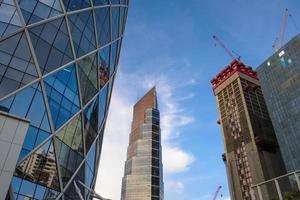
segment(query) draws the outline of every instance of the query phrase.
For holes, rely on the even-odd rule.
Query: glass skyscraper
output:
[[[257,70],[260,80],[263,93],[266,99],[266,103],[269,110],[275,131],[280,147],[286,167],[289,172],[297,170],[300,170],[300,95],[300,33],[291,40],[274,54],[260,65]]]
[[[153,87],[148,93],[143,96],[134,106],[132,125],[127,153],[127,159],[125,166],[124,176],[122,182],[122,195],[121,200],[164,200],[163,170],[162,165],[160,125],[160,116],[157,103],[156,91]]]
[[[80,195],[85,199],[90,199],[90,194],[79,182],[89,187],[94,188],[101,150],[104,129],[114,80],[118,63],[128,8],[128,0],[1,0],[0,5],[0,170],[0,199],[32,199],[36,200],[47,199],[56,199],[69,200],[80,199]],[[76,191],[74,182],[78,184],[80,192]]]

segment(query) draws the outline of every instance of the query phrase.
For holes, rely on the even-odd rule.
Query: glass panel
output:
[[[53,123],[56,130],[60,127],[69,119],[75,114],[79,111],[80,107],[77,82],[76,73],[74,64],[72,64],[60,71],[52,75],[47,77],[44,81],[49,104],[52,116]]]
[[[26,24],[30,24],[55,16],[62,14],[62,12],[59,0],[29,0],[31,1],[25,0],[18,0],[20,7],[22,13]]]
[[[119,34],[119,7],[113,7],[111,8],[112,16],[112,40],[114,40],[118,38]]]
[[[61,19],[54,20],[45,24],[40,25],[30,29],[29,30],[30,35],[41,70],[43,74],[50,72],[67,63],[74,59],[72,53],[66,25],[64,18],[59,18]]]
[[[83,155],[83,143],[82,128],[81,115],[79,114],[59,131],[56,136],[63,142],[71,148],[76,151],[80,154]]]
[[[80,57],[86,54],[91,51],[96,49],[95,33],[94,28],[93,16],[91,11],[84,11],[86,12],[81,12],[77,14],[70,15],[69,18],[69,23],[71,31],[74,46],[77,57]]]
[[[34,197],[36,199],[48,199],[55,198],[58,194],[59,188],[59,184],[56,166],[56,160],[53,146],[53,142],[51,140],[45,144],[40,148],[34,152],[17,166],[14,175],[14,182],[23,182],[20,184],[20,188],[16,187],[13,187],[13,192],[16,194],[20,194],[26,196],[30,198]]]
[[[0,110],[14,114],[18,116],[26,118],[30,120],[30,125],[27,132],[23,145],[19,159],[21,159],[26,155],[33,149],[42,142],[50,135],[50,131],[48,117],[46,113],[45,106],[41,91],[39,84],[35,84],[31,86],[20,92],[16,95],[4,101],[0,102]]]
[[[110,19],[109,8],[107,7],[105,8],[101,8],[95,9],[95,13],[96,21],[97,32],[98,42],[99,46],[103,46],[109,43],[110,39]]]
[[[83,159],[83,158],[82,154],[79,154],[79,152],[72,149],[67,145],[65,143],[58,139],[55,139],[55,146],[59,160],[61,176],[62,180],[64,186],[68,183],[70,179],[78,168]]]
[[[111,57],[112,55],[111,59],[110,72],[110,77],[116,69],[117,60],[118,46],[118,42],[114,42],[111,46],[112,46],[112,50]]]
[[[108,82],[109,78],[110,70],[109,66],[110,60],[110,46],[108,46],[103,49],[100,50],[98,54],[99,54],[99,87],[100,89]]]
[[[123,27],[125,24],[125,17],[124,19],[125,15],[125,7],[120,7],[120,27],[119,36],[120,36],[125,33],[122,32],[124,31],[124,27]]]
[[[81,9],[92,6],[90,5],[90,1],[88,0],[62,0],[65,7],[66,11],[72,11]]]
[[[93,146],[92,146],[90,151],[87,156],[86,165],[86,182],[88,187],[90,187],[92,183],[95,176],[94,177],[95,173],[95,164],[96,148],[96,144],[95,142]]]
[[[114,4],[119,4],[119,0],[111,0],[111,3]]]
[[[65,200],[75,200],[80,199],[76,190],[74,186],[74,182],[76,182],[78,187],[80,188],[82,196],[84,196],[85,192],[84,188],[77,182],[80,181],[83,183],[85,183],[84,178],[84,165],[85,167],[84,163],[78,172],[75,177],[72,181],[68,188],[64,194]]]
[[[98,133],[98,98],[95,98],[85,110],[84,113],[84,123],[85,137],[86,151],[88,152],[89,148],[90,150],[91,145],[96,137]]]
[[[78,62],[78,68],[80,84],[81,93],[83,104],[84,105],[93,97],[94,97],[98,90],[97,89],[97,56],[98,55],[94,54],[92,55],[84,58]]]
[[[16,8],[12,0],[3,0],[1,4],[0,2],[0,38],[15,31],[20,28],[21,25],[19,16],[18,15]]]
[[[297,185],[296,178],[294,175],[292,175],[278,179],[278,183],[281,191],[281,193],[284,199],[300,199],[300,193]]]
[[[0,98],[1,98],[10,93],[29,83],[37,78],[36,68],[35,68],[30,51],[26,38],[24,33],[20,33],[16,35],[6,39],[6,40],[0,42]]]
[[[107,5],[109,4],[109,0],[93,0],[93,4],[94,6]]]
[[[100,105],[99,108],[99,127],[100,127],[102,123],[106,113],[107,107],[106,108],[107,103],[108,87],[108,85],[106,85],[100,93],[99,100],[100,101],[99,104]]]

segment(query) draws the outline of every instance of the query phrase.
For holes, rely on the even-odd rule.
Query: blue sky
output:
[[[218,118],[215,99],[209,81],[231,61],[230,57],[219,47],[214,45],[211,35],[217,35],[226,45],[230,49],[242,56],[242,61],[255,68],[274,52],[272,45],[275,38],[280,35],[282,12],[287,6],[293,18],[287,18],[286,41],[299,32],[300,24],[300,0],[254,0],[250,1],[242,0],[171,0],[131,0],[122,50],[119,70],[116,79],[104,141],[98,181],[96,190],[105,196],[114,199],[120,199],[121,185],[132,116],[132,106],[151,86],[156,85],[158,90],[162,127],[165,192],[165,200],[202,200],[211,199],[218,185],[222,185],[222,193],[224,197],[218,199],[227,199],[228,192],[225,168],[221,158],[223,147],[221,131],[216,122]]]

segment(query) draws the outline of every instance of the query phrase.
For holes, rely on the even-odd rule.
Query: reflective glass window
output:
[[[79,99],[77,82],[75,66],[76,65],[72,64],[67,67],[56,73],[49,76],[44,80],[45,84],[46,92],[52,116],[52,118],[55,129],[57,129],[60,127],[77,112],[79,111],[80,107]]]
[[[29,24],[37,22],[45,19],[62,14],[62,12],[59,0],[29,0],[31,1],[25,0],[18,0],[20,8],[24,18],[26,24]]]
[[[99,87],[100,89],[108,82],[110,73],[110,46],[108,46],[100,50],[98,54],[99,56],[98,63],[99,61],[99,80],[98,78],[99,83]]]
[[[89,187],[90,187],[94,178],[95,170],[96,148],[96,143],[93,143],[95,144],[91,147],[90,151],[87,156],[86,167],[86,176],[87,182],[86,182]]]
[[[111,3],[114,4],[119,4],[119,0],[111,0]]]
[[[94,27],[93,16],[91,11],[86,11],[75,14],[69,16],[69,23],[71,31],[74,46],[77,57],[80,57],[86,54],[91,51],[96,49],[95,32]]]
[[[41,70],[43,74],[50,72],[67,63],[74,59],[72,53],[66,25],[64,18],[60,18],[38,26],[29,29],[29,32]]]
[[[110,71],[110,75],[112,75],[112,73],[116,70],[117,60],[118,46],[118,42],[114,42],[111,46],[111,52],[112,50],[111,56],[111,60]]]
[[[118,38],[119,34],[119,9],[120,11],[119,7],[112,7],[111,9],[112,15],[111,13],[112,17],[112,40],[114,40]]]
[[[0,2],[0,38],[6,35],[16,31],[21,26],[20,19],[17,12],[16,8],[13,1],[11,0],[3,0],[1,4]]]
[[[94,6],[107,5],[109,4],[109,0],[93,0],[93,4]]]
[[[110,27],[110,11],[108,7],[104,7],[106,8],[99,8],[95,9],[95,16],[96,20],[97,34],[98,42],[99,46],[103,46],[109,43],[110,39],[110,32],[111,34]]]
[[[64,186],[68,183],[70,179],[79,166],[83,159],[83,156],[77,151],[72,149],[67,145],[65,143],[58,139],[55,140],[55,145],[58,156],[60,167],[61,176],[62,180]]]
[[[58,194],[59,188],[59,184],[56,166],[56,160],[52,141],[49,141],[40,148],[34,152],[20,163],[17,165],[14,175],[13,182],[18,184],[13,184],[17,187],[12,188],[15,196],[20,195],[36,199],[48,199],[55,198]],[[21,182],[21,184],[18,183]]]
[[[102,123],[106,113],[107,98],[108,94],[108,85],[107,85],[101,90],[99,98],[100,103],[99,101],[99,127],[100,127]]]
[[[84,175],[85,165],[83,164],[77,174],[76,174],[74,179],[72,180],[73,184],[70,184],[65,193],[64,194],[64,199],[67,200],[75,200],[80,199],[76,190],[74,186],[74,182],[76,182],[81,192],[82,196],[84,196],[85,192],[86,192],[82,185],[79,184],[78,181],[82,181],[80,182],[85,183],[85,177]]]
[[[83,143],[82,128],[81,115],[79,114],[61,129],[56,135],[58,138],[71,148],[80,154],[83,155]]]
[[[98,98],[95,98],[88,106],[85,110],[84,113],[84,126],[85,136],[86,150],[87,152],[90,148],[96,137],[98,133]]]
[[[36,69],[34,65],[30,51],[27,40],[24,33],[20,33],[15,35],[0,42],[0,98],[1,98],[10,93],[29,83],[37,78],[37,74]]]
[[[81,9],[92,6],[90,4],[90,0],[62,0],[63,3],[65,7],[66,11],[72,11]]]
[[[14,114],[18,116],[26,118],[30,120],[30,125],[27,132],[23,145],[19,159],[21,159],[26,155],[34,148],[46,139],[50,134],[50,130],[48,118],[45,108],[44,99],[43,101],[41,90],[39,84],[35,84],[18,93],[18,94],[0,102],[0,109],[7,112]]]
[[[98,90],[97,83],[97,54],[93,54],[89,56],[82,59],[78,62],[78,68],[80,84],[81,93],[83,104],[84,105],[93,97],[94,97]]]

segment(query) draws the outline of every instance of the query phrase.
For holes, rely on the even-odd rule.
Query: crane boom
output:
[[[226,47],[217,36],[214,35],[213,38],[216,43],[221,46],[230,57],[234,60],[236,60],[236,59],[230,50],[229,51]]]
[[[218,186],[218,187],[214,195],[213,200],[216,200],[217,197],[222,187],[223,186]]]
[[[286,29],[287,18],[288,14],[288,9],[286,8],[283,15],[282,22],[282,27],[280,37],[280,49],[283,45],[284,41],[284,37]]]

